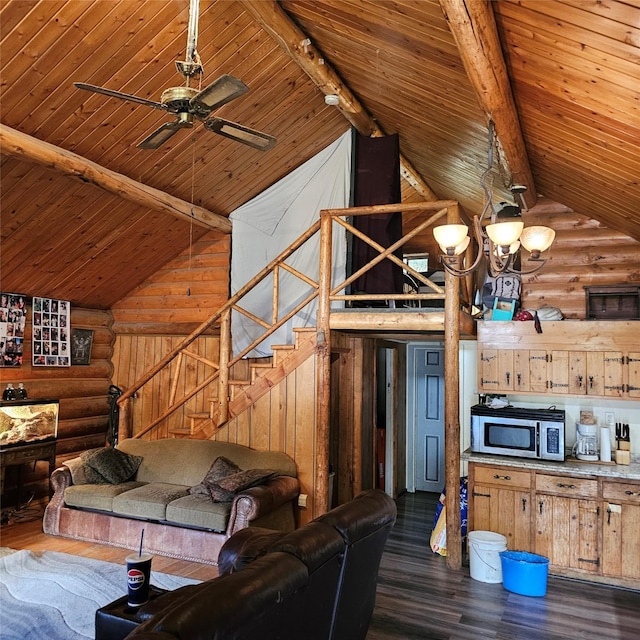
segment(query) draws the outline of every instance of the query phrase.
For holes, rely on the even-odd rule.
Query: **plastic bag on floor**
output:
[[[443,489],[437,505],[434,520],[430,541],[430,545],[433,552],[443,556],[447,556],[446,535],[446,524],[445,489]],[[468,478],[463,476],[460,480],[460,512],[461,534],[463,538],[467,535],[467,516],[468,510],[467,506],[468,488]]]

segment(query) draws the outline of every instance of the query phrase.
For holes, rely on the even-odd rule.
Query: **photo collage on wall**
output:
[[[33,349],[32,360],[33,366],[71,366],[70,347],[70,301],[33,297]]]
[[[24,337],[27,309],[25,296],[21,294],[7,293],[0,293],[0,366],[18,366],[22,365]]]

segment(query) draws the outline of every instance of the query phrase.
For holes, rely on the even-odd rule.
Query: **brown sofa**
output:
[[[340,506],[293,532],[285,533],[256,528],[242,530],[227,540],[220,553],[221,577],[161,594],[139,609],[126,607],[126,597],[99,610],[96,615],[96,640],[185,640],[365,640],[375,602],[378,570],[385,545],[396,518],[395,501],[379,490],[366,490],[350,502]]]
[[[125,482],[94,484],[87,483],[81,460],[75,459],[55,470],[51,478],[54,494],[45,511],[42,530],[46,533],[137,550],[144,528],[144,549],[151,553],[217,565],[219,549],[233,533],[250,526],[259,526],[288,532],[295,528],[294,504],[299,492],[295,463],[286,453],[254,450],[240,445],[214,441],[167,439],[151,441],[128,439],[118,445],[119,450],[129,455],[143,458],[134,476]],[[277,473],[263,484],[242,490],[229,502],[218,502],[188,493],[190,488],[201,483],[214,461],[221,456],[232,461],[242,470],[267,469]]]

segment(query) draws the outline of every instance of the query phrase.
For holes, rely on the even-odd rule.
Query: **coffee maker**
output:
[[[598,444],[598,428],[597,424],[590,424],[576,423],[576,443],[574,446],[575,457],[580,460],[593,461],[599,461]]]

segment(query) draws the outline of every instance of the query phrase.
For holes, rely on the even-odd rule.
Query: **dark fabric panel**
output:
[[[397,203],[401,201],[399,137],[396,133],[390,136],[372,138],[363,136],[356,132],[354,142],[354,206],[361,206]],[[352,286],[352,292],[381,293],[403,293],[403,273],[400,267],[385,259],[355,281]],[[391,245],[402,237],[402,216],[400,212],[392,214],[354,217],[353,224],[358,229],[385,248]],[[379,255],[377,251],[359,239],[354,237],[352,249],[351,274]],[[402,260],[402,250],[397,250],[396,255]]]

